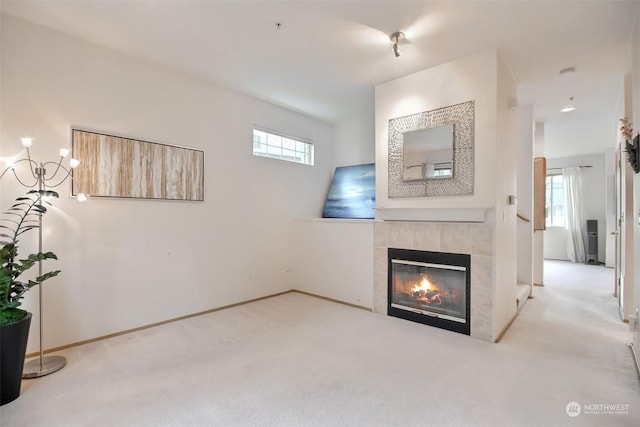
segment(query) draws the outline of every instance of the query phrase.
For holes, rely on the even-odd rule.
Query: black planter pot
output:
[[[0,326],[0,406],[12,401],[19,397],[29,331],[32,316],[29,312],[26,317],[18,322],[12,324]]]

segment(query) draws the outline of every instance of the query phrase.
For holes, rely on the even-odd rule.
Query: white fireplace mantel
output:
[[[488,214],[491,209],[487,208],[392,208],[376,208],[376,219],[388,221],[415,221],[438,222],[478,222],[480,223],[489,221]]]

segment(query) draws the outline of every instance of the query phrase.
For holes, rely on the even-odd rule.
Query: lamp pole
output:
[[[42,284],[38,284],[38,290],[39,312],[39,358],[25,363],[23,370],[23,378],[37,378],[57,371],[63,368],[66,364],[66,359],[62,356],[44,356],[43,343],[43,293]],[[42,195],[45,188],[44,183],[46,172],[44,166],[41,162],[39,167],[35,168],[35,174],[37,178],[38,186],[38,204],[42,204]],[[42,229],[43,215],[38,215],[38,252],[41,253],[43,248],[42,241]],[[38,260],[38,275],[42,277],[43,271],[42,264],[42,260]]]
[[[10,170],[18,182],[25,187],[30,188],[38,187],[38,204],[42,205],[42,195],[47,194],[46,187],[52,188],[59,186],[69,178],[73,179],[71,172],[80,162],[74,158],[70,160],[69,168],[62,165],[62,161],[70,152],[66,149],[60,149],[60,159],[56,162],[37,163],[31,159],[30,152],[31,138],[22,138],[22,144],[27,153],[27,157],[13,162],[0,174],[0,179]],[[43,341],[43,295],[42,284],[38,284],[39,324],[39,358],[26,362],[23,371],[23,378],[36,378],[56,372],[66,365],[66,359],[62,356],[44,356]],[[35,181],[31,183],[20,178],[16,172],[15,166],[25,161],[29,166],[32,177]],[[38,251],[42,254],[43,246],[42,226],[43,224],[42,215],[38,215]],[[54,165],[55,169],[51,177],[46,177],[46,169],[47,165]],[[67,173],[56,183],[51,183],[61,169]],[[38,260],[38,275],[43,276],[42,260]],[[77,197],[80,202],[86,200],[86,196],[79,192]]]

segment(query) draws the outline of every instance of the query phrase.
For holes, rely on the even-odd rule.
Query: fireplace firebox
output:
[[[388,248],[388,315],[429,325],[468,335],[470,335],[470,255],[391,248]]]

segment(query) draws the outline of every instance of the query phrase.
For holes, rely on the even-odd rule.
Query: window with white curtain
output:
[[[563,227],[566,225],[564,199],[564,184],[562,174],[553,174],[546,177],[546,189],[545,218],[547,227]]]
[[[584,235],[582,228],[583,219],[582,218],[582,192],[581,167],[562,168],[564,196],[564,214],[566,226],[564,227],[568,230],[567,249],[567,255],[569,259],[574,262],[585,262]]]

